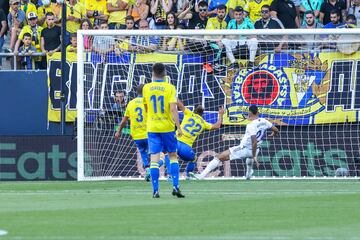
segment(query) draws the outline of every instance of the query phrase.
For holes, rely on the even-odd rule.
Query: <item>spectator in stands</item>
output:
[[[27,17],[28,21],[28,25],[24,26],[21,31],[15,46],[14,53],[18,55],[20,44],[25,41],[24,40],[23,38],[25,33],[26,33],[30,34],[31,38],[31,43],[35,50],[34,52],[41,52],[41,33],[43,29],[41,26],[38,26],[37,21],[37,16],[35,12],[29,12]],[[42,58],[38,56],[39,57],[34,57],[35,67],[37,69],[41,69],[42,67]]]
[[[271,12],[270,13],[272,17],[277,18],[281,21],[284,27],[284,28],[289,29],[299,28],[300,26],[300,22],[297,13],[295,4],[290,0],[275,0],[271,3],[270,8]]]
[[[319,19],[321,6],[324,0],[302,0],[301,2],[300,9],[299,7],[300,12],[304,14],[303,20],[301,24],[302,25],[306,25],[306,18],[305,13],[312,11],[315,17],[315,22],[318,22]]]
[[[270,6],[268,5],[263,5],[261,9],[261,19],[257,20],[254,25],[255,29],[282,29],[284,28],[280,20],[276,18],[272,18],[270,15]],[[284,42],[281,37],[277,36],[258,36],[260,42],[259,46],[262,51],[271,51],[275,50],[275,52],[281,52],[281,50],[284,44]]]
[[[223,38],[222,42],[225,46],[226,51],[226,55],[230,62],[231,63],[228,69],[233,69],[240,68],[234,57],[233,50],[236,50],[242,56],[247,56],[249,52],[249,60],[248,67],[253,69],[254,65],[256,52],[258,43],[256,37],[249,37],[247,40],[246,37],[236,36],[237,39],[224,39]],[[249,19],[244,17],[244,11],[242,7],[239,6],[234,9],[234,19],[230,20],[227,26],[227,29],[254,29],[254,25]],[[227,36],[229,38],[232,36]]]
[[[47,26],[46,21],[46,13],[54,11],[52,9],[55,7],[56,3],[49,2],[51,1],[49,0],[42,0],[42,6],[41,6],[37,9],[38,23],[38,24],[44,28],[48,27]]]
[[[107,5],[106,0],[86,0],[85,2],[86,14],[90,21],[93,26],[97,26],[103,21],[107,21],[109,17],[109,14],[107,10]]]
[[[227,8],[228,0],[210,0],[212,1],[207,1],[208,3],[208,16],[215,16],[217,13],[219,6],[223,6],[222,5],[226,6],[226,10]],[[233,0],[236,2],[232,5],[234,5],[234,9],[236,7],[238,2],[242,2],[242,0]]]
[[[0,10],[0,52],[1,54],[4,43],[5,40],[4,37],[7,30],[7,26],[6,17],[4,12],[1,8]],[[1,67],[1,62],[2,60],[0,57],[0,65]]]
[[[139,28],[139,24],[140,20],[145,20],[147,19],[149,14],[150,8],[148,4],[146,4],[146,0],[136,0],[135,4],[131,5],[128,10],[128,15],[132,16],[134,20],[135,24],[135,28]]]
[[[37,9],[35,5],[29,0],[21,0],[20,9],[24,11],[26,16],[31,12],[35,12],[36,14],[37,10]]]
[[[89,51],[91,50],[92,40],[91,42],[91,37],[90,37],[86,35],[83,36],[84,43],[84,47],[85,51]],[[80,24],[80,28],[83,30],[85,30],[92,29],[92,25],[89,19],[83,19]]]
[[[19,0],[10,0],[10,11],[7,17],[8,24],[10,32],[10,51],[13,51],[16,42],[19,34],[25,22],[25,20],[26,16],[24,11],[18,8],[20,3]]]
[[[25,33],[22,39],[23,45],[20,47],[19,52],[20,53],[25,56],[22,56],[21,59],[21,64],[26,70],[30,70],[35,69],[35,65],[34,60],[31,55],[36,52],[36,48],[32,45],[32,37],[30,33]]]
[[[70,40],[71,44],[67,46],[66,50],[67,52],[71,52],[76,53],[77,51],[77,35],[76,33],[72,33],[70,37]]]
[[[353,2],[348,11],[348,14],[353,14],[356,18],[357,27],[360,28],[360,0],[353,0]]]
[[[84,6],[75,0],[69,0],[69,3],[65,6],[67,6],[66,29],[65,43],[67,46],[70,42],[70,36],[72,33],[76,33],[79,28],[80,30],[80,21],[85,18],[86,18],[86,10]]]
[[[342,24],[337,28],[357,28],[357,24],[356,20],[357,22],[355,15],[351,14],[348,14],[346,18],[346,20],[344,24]]]
[[[304,24],[300,27],[303,29],[312,29],[323,28],[323,26],[321,23],[317,22],[316,21],[315,15],[313,11],[308,11],[304,13],[305,24]],[[303,35],[302,37],[304,40],[305,44],[303,45],[305,48],[306,49],[315,49],[322,45],[318,42],[322,39],[318,36],[320,35]]]
[[[166,41],[166,45],[164,49],[165,50],[172,51],[176,50],[179,51],[183,51],[185,48],[187,42],[186,38],[174,37],[173,37]],[[177,25],[176,29],[183,29],[183,25]]]
[[[62,11],[62,7],[63,3],[64,0],[56,0],[56,2],[50,5],[51,9],[52,9],[51,11],[54,15],[54,21],[57,26],[61,26]]]
[[[191,10],[190,6],[183,11],[183,12],[179,14],[178,18],[180,19],[189,20],[188,24],[188,28],[191,29],[205,29],[207,24],[208,19],[207,14],[208,16],[208,6],[207,2],[203,1],[200,1],[198,5],[198,12],[196,12],[192,13]]]
[[[244,10],[248,13],[250,20],[254,23],[258,20],[262,18],[261,9],[262,11],[262,6],[271,4],[273,0],[256,0],[258,1],[252,0],[254,1],[248,1],[244,8]]]
[[[340,17],[339,21],[342,22],[346,17],[346,3],[342,0],[327,0],[322,3],[320,10],[319,20],[324,26],[330,22],[331,22],[330,15],[333,9],[334,10],[340,13]]]
[[[165,29],[166,27],[166,15],[172,10],[173,4],[173,0],[151,0],[150,9],[151,14],[153,15],[153,19],[152,24],[154,29]]]
[[[126,17],[129,6],[128,4],[129,0],[108,0],[107,3],[107,10],[109,13],[108,24],[109,22],[109,29],[124,29],[126,28],[125,23],[125,17]]]
[[[93,38],[92,49],[92,50],[101,55],[110,53],[110,52],[114,51],[115,44],[115,40],[113,36],[96,36]],[[108,23],[104,21],[105,22],[101,22],[100,27],[101,30],[105,30],[109,29],[108,24]]]
[[[143,53],[147,52],[151,52],[157,49],[158,43],[159,45],[159,41],[156,37],[152,36],[133,36],[131,39],[131,45],[129,46],[129,50]],[[144,31],[149,30],[149,23],[145,20],[140,20],[139,25],[139,30],[140,30]]]
[[[336,28],[340,26],[341,25],[340,18],[340,12],[339,12],[336,10],[332,10],[330,13],[330,22],[328,24],[324,25],[324,28]]]
[[[133,17],[129,15],[129,17],[128,15],[125,19],[126,30],[134,30],[135,24],[134,18]]]
[[[46,18],[47,28],[44,28],[41,33],[41,46],[42,52],[50,55],[50,56],[61,49],[61,40],[60,42],[61,36],[61,29],[59,26],[55,25],[55,17],[53,13],[49,12],[50,13],[46,13]]]
[[[166,15],[166,25],[167,27],[165,28],[173,30],[177,28],[178,22],[177,17],[176,17],[174,12],[171,12]]]

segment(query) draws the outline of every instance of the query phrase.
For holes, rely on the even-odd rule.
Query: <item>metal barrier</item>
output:
[[[18,66],[17,61],[17,57],[22,57],[29,56],[34,57],[45,56],[45,54],[41,52],[36,52],[31,54],[31,55],[20,53],[16,54],[12,52],[13,53],[1,53],[0,51],[0,59],[1,63],[3,61],[2,58],[5,57],[11,57],[13,65],[11,65],[11,60],[10,63],[10,69],[0,69],[3,70],[14,70],[12,71],[18,70],[17,68]]]

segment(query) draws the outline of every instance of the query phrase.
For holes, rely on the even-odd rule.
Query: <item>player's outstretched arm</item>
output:
[[[128,120],[128,117],[126,116],[125,115],[122,119],[122,120],[119,125],[119,129],[116,131],[115,135],[115,139],[118,140],[120,136],[122,129],[125,127]]]
[[[259,163],[257,159],[256,153],[257,151],[257,140],[256,135],[252,135],[254,136],[251,136],[252,144],[252,154],[254,161],[255,162],[257,167],[259,167],[260,164]]]
[[[178,99],[177,104],[178,109],[183,112],[184,112],[186,108],[183,103],[180,99]]]
[[[177,103],[170,103],[170,109],[172,116],[173,119],[177,128],[178,135],[179,137],[182,136],[182,131],[180,127],[179,116],[178,117]]]
[[[273,132],[269,135],[271,137],[276,136],[279,132],[278,128],[274,126],[273,126],[269,129]]]
[[[212,125],[211,131],[212,130],[219,129],[221,127],[224,113],[225,113],[225,111],[223,107],[220,107],[218,113],[218,119],[216,123]]]

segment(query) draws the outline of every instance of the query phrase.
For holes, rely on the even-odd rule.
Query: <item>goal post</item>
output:
[[[201,104],[205,111],[203,117],[208,123],[216,123],[218,107],[224,106],[226,110],[220,130],[205,131],[197,138],[193,147],[197,157],[197,170],[201,171],[216,154],[240,143],[247,123],[247,108],[253,104],[259,106],[261,116],[266,118],[280,129],[279,137],[265,137],[259,154],[260,168],[254,168],[254,178],[274,178],[283,179],[348,177],[357,178],[360,174],[360,48],[359,29],[339,29],[209,30],[78,30],[77,66],[77,144],[78,150],[77,175],[79,181],[96,180],[142,180],[145,170],[138,152],[130,134],[129,125],[123,130],[119,140],[115,140],[114,135],[118,125],[124,115],[126,104],[136,97],[136,86],[151,82],[151,68],[153,63],[162,62],[166,64],[167,80],[176,87],[178,96],[190,110]],[[212,179],[224,179],[243,178],[246,168],[244,160],[235,160],[226,163],[211,174]],[[180,160],[182,177],[187,163]],[[181,120],[184,113],[179,112]],[[161,175],[166,171],[161,168]]]

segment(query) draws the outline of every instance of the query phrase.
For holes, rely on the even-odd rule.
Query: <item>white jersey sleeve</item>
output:
[[[267,120],[263,118],[258,118],[249,123],[246,127],[245,134],[242,140],[241,141],[240,146],[243,147],[247,148],[252,149],[252,145],[251,136],[256,136],[258,146],[261,144],[263,139],[266,135],[266,131],[272,127],[272,123],[271,123]]]

